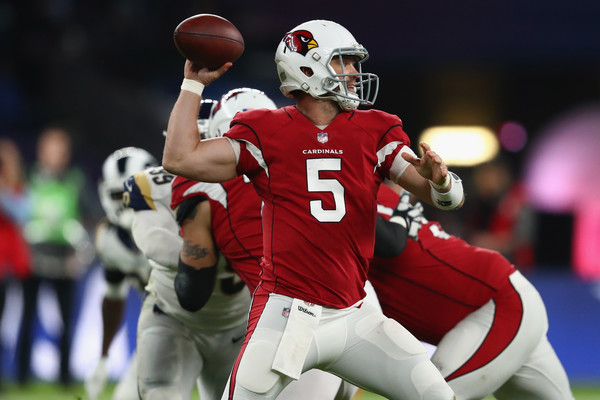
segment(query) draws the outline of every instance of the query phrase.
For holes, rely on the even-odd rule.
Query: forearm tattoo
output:
[[[183,245],[182,252],[184,256],[191,258],[195,260],[199,260],[208,256],[210,252],[207,248],[202,247],[197,244],[191,243],[193,242],[189,240],[185,240]]]

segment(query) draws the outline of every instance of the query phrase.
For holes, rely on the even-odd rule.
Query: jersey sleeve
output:
[[[143,172],[139,172],[129,177],[124,183],[125,195],[124,201],[126,205],[136,211],[147,210],[155,210],[156,207],[152,198],[150,186],[147,175]]]
[[[377,169],[380,174],[385,178],[389,178],[393,175],[401,175],[409,164],[402,158],[401,153],[407,151],[411,152],[410,147],[411,142],[408,136],[403,129],[403,124],[399,117],[379,111],[373,110],[373,112],[378,114],[379,120],[384,124],[381,128],[384,133],[378,145],[377,150],[379,165]]]
[[[177,176],[172,182],[171,209],[175,210],[180,205],[185,201],[194,198],[199,198],[206,199],[206,195],[204,187],[210,184],[198,182]]]
[[[152,210],[157,210],[156,203],[167,201],[167,205],[170,200],[171,192],[171,183],[174,176],[166,171],[161,167],[152,167],[131,176],[124,182],[125,195],[124,199],[125,205],[131,208],[135,211]]]
[[[253,109],[236,115],[232,121],[230,129],[224,136],[237,141],[240,145],[240,151],[236,169],[238,175],[246,175],[250,177],[268,168],[264,159],[260,140],[257,132],[261,131],[264,123],[268,120],[271,128],[285,122],[285,118],[281,117],[282,110]]]

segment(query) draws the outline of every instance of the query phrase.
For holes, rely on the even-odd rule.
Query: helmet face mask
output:
[[[198,129],[200,137],[204,138],[207,133],[208,129],[208,121],[212,107],[218,101],[210,99],[204,99],[204,97],[201,101],[201,106],[198,117],[197,122]],[[161,133],[166,137],[167,135],[167,130],[166,129]]]
[[[198,117],[197,122],[199,133],[201,138],[207,138],[209,126],[209,121],[211,113],[213,108],[218,102],[217,100],[207,99],[201,99],[201,106]]]
[[[309,93],[313,98],[335,100],[343,110],[352,110],[361,105],[373,105],[378,93],[378,77],[374,74],[362,72],[362,63],[368,59],[368,52],[362,45],[358,44],[350,32],[340,25],[330,21],[316,20],[301,24],[285,35],[276,52],[275,59],[281,84],[280,88],[284,95],[292,98],[292,92],[298,90]],[[336,72],[330,64],[335,57],[339,57],[340,65],[344,66],[343,57],[356,57],[355,72]],[[355,81],[355,91],[348,90],[348,80]]]
[[[260,108],[273,109],[277,108],[274,102],[263,92],[259,90],[250,88],[238,88],[230,91],[226,94],[217,102],[213,104],[208,121],[208,130],[204,137],[209,138],[221,137],[229,128],[231,121],[238,112]]]
[[[125,229],[130,229],[133,218],[133,210],[125,207],[123,203],[124,182],[128,177],[149,167],[160,165],[155,157],[143,149],[134,147],[125,147],[114,152],[104,161],[102,169],[102,177],[98,185],[98,191],[101,203],[107,218],[111,223],[119,226]]]

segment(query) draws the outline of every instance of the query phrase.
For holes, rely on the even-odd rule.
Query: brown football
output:
[[[179,52],[187,59],[202,67],[207,67],[211,69],[215,69],[227,62],[233,62],[239,58],[245,49],[244,39],[239,31],[231,22],[224,18],[213,14],[199,14],[188,18],[183,21],[176,27],[173,35],[175,44]]]

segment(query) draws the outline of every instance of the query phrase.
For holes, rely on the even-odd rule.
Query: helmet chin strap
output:
[[[361,103],[357,100],[353,100],[348,98],[340,97],[337,98],[338,101],[337,101],[341,108],[345,111],[351,111],[356,109],[360,104]]]
[[[360,100],[358,95],[354,94],[354,96],[348,91],[345,82],[338,82],[335,90],[328,91],[333,95],[334,99],[340,106],[344,111],[351,111],[356,109],[360,104]],[[345,95],[340,94],[345,92]]]

